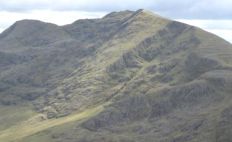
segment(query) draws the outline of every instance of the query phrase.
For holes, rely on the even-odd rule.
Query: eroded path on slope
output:
[[[105,108],[103,107],[109,104],[109,102],[102,104],[92,108],[89,108],[79,113],[78,113],[68,116],[60,118],[52,119],[48,119],[40,121],[37,120],[32,118],[32,119],[27,120],[16,125],[0,132],[0,141],[3,142],[13,142],[22,139],[26,137],[42,131],[53,127],[61,125],[67,123],[77,121],[81,122],[88,118],[98,114],[99,113]]]

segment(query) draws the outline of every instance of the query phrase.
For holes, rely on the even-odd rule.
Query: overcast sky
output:
[[[62,25],[70,23],[78,19],[89,18],[97,18],[101,17],[110,12],[115,11],[127,10],[147,9],[166,17],[177,20],[200,27],[206,30],[214,33],[222,37],[231,42],[232,42],[232,0],[0,0],[0,32],[2,31],[18,20],[25,19],[37,19],[42,21],[55,23],[59,25]]]

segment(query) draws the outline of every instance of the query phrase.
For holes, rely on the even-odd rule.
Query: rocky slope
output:
[[[0,116],[0,123],[7,123],[0,128],[0,140],[5,141],[38,142],[42,141],[57,142],[63,141],[68,142],[134,142],[138,141],[151,142],[197,142],[201,141],[210,142],[220,142],[231,141],[232,123],[231,119],[232,105],[231,97],[232,75],[232,45],[226,41],[212,34],[195,27],[161,17],[145,10],[113,12],[100,19],[91,19],[79,20],[69,25],[62,26],[30,20],[18,21],[0,35],[0,111],[5,117]],[[19,109],[18,113],[14,112],[15,108]],[[34,122],[32,124],[26,122]]]

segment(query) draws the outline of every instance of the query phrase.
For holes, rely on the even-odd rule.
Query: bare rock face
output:
[[[69,117],[87,109],[102,106],[102,110],[94,115],[86,113],[86,119],[57,126],[26,137],[22,142],[41,140],[59,142],[63,141],[68,142],[151,142],[197,142],[201,141],[208,142],[232,142],[231,132],[232,126],[231,116],[232,68],[232,47],[230,43],[212,34],[195,27],[161,17],[145,10],[133,11],[113,12],[100,19],[87,19],[79,20],[69,25],[61,26],[34,20],[25,20],[19,21],[0,34],[0,108],[0,112],[4,112],[6,116],[12,116],[3,110],[7,108],[15,108],[25,106],[44,117],[39,120],[42,124],[46,117],[49,122],[55,120],[68,120]],[[17,123],[9,120],[9,126]],[[21,122],[24,117],[20,117],[20,121],[16,118],[16,122]],[[0,123],[5,120],[0,117]]]

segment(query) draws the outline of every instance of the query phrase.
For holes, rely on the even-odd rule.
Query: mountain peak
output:
[[[232,89],[232,45],[219,38],[200,29],[178,22],[169,20],[143,9],[135,11],[123,11],[111,13],[100,19],[84,19],[65,26],[59,26],[35,20],[24,20],[18,21],[0,36],[0,125],[0,141],[5,142],[19,141],[24,142],[54,141],[77,142],[130,142],[141,141],[152,142],[155,138],[156,142],[173,141],[187,142],[206,141],[231,142],[232,118]]]
[[[116,12],[112,12],[104,16],[103,18],[110,18],[123,17],[137,15],[144,14],[153,16],[158,17],[162,17],[158,15],[149,10],[143,9],[139,9],[135,11],[132,11],[128,10]]]
[[[141,9],[137,9],[139,10],[135,11],[136,13],[140,13],[147,12],[149,10]]]
[[[11,41],[10,43],[12,47],[27,46],[40,46],[51,43],[57,41],[61,40],[66,37],[68,36],[64,30],[60,27],[54,24],[44,22],[37,20],[33,20],[25,19],[27,20],[23,20],[17,21],[11,26],[7,29],[0,35],[0,39],[4,39],[6,41]]]
[[[38,27],[51,26],[58,26],[52,23],[49,23],[38,20],[28,19],[24,19],[22,20],[17,21],[12,25],[15,27],[22,28],[26,28],[28,29],[29,27],[40,28]]]
[[[27,19],[22,19],[24,20],[19,20],[14,23],[16,24],[29,23],[45,23],[39,20]]]
[[[145,9],[140,9],[136,11],[133,13],[140,14],[144,14],[152,16],[161,18],[165,19],[165,18],[157,14],[152,11]]]
[[[124,11],[112,12],[104,16],[103,19],[109,18],[113,18],[124,17],[131,15],[135,12],[134,11],[126,10]]]
[[[33,30],[33,29],[35,30],[40,28],[41,27],[45,27],[47,25],[56,25],[54,24],[47,23],[37,20],[23,19],[25,20],[20,20],[15,22],[15,23],[2,33],[4,36],[5,34],[5,36],[14,31],[20,32],[24,32],[29,30]]]

